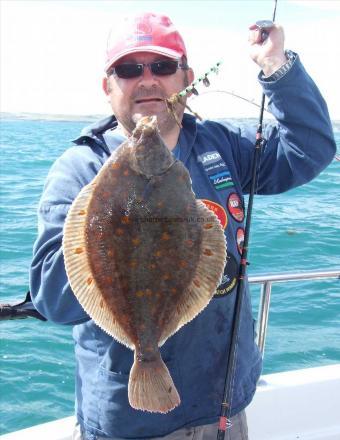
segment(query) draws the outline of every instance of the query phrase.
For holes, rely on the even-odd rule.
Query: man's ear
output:
[[[109,83],[108,85],[109,78],[105,76],[102,81],[102,87],[106,95],[109,95]]]
[[[189,68],[188,72],[188,76],[189,84],[190,84],[194,81],[195,77],[194,72],[192,68]]]

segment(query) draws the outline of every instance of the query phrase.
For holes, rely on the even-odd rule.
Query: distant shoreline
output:
[[[31,113],[27,112],[17,113],[5,112],[0,112],[0,119],[9,120],[9,119],[22,120],[39,120],[54,121],[77,122],[94,122],[109,116],[108,114],[80,115],[56,114]],[[230,119],[235,120],[239,119],[252,120],[257,120],[253,117],[239,117],[229,118],[215,118],[218,119]]]
[[[29,113],[29,112],[16,113],[6,112],[0,112],[0,120],[17,120],[46,121],[69,122],[95,122],[99,120],[109,116],[109,115],[100,114],[88,115],[80,115],[58,114]],[[243,120],[256,121],[258,118],[250,117],[227,117],[223,118],[217,118],[215,119],[228,120]],[[332,120],[333,129],[337,132],[340,131],[340,120]]]
[[[94,122],[103,118],[107,117],[108,115],[99,114],[89,115],[80,115],[58,114],[54,114],[32,113],[26,112],[18,113],[4,112],[0,112],[0,119],[9,120],[9,119],[22,120],[39,120],[54,121],[77,122]]]

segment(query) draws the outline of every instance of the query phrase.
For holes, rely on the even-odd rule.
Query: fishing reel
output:
[[[271,20],[260,20],[255,22],[255,24],[260,31],[261,35],[261,42],[263,43],[265,42],[269,35],[269,30],[274,26],[274,22]]]

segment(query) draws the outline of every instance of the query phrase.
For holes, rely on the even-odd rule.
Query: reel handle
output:
[[[255,24],[259,29],[261,33],[261,42],[263,43],[267,39],[269,34],[269,30],[274,26],[274,22],[271,20],[257,20]]]

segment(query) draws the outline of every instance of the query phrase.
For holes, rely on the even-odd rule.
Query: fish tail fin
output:
[[[128,389],[128,396],[130,404],[133,408],[151,412],[166,413],[177,407],[180,403],[180,398],[167,367],[159,354],[155,360],[140,361],[135,358],[130,374]]]

